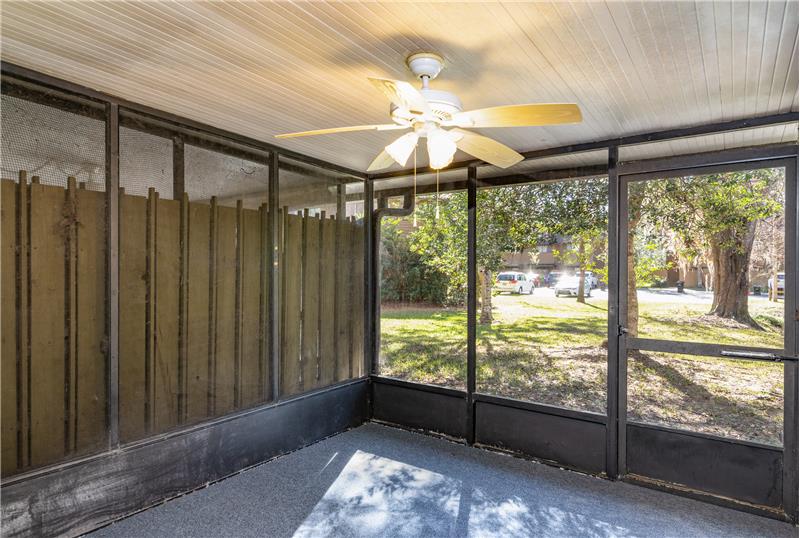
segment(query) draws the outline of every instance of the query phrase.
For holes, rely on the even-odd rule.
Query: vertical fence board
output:
[[[208,359],[207,412],[209,416],[214,416],[215,412],[216,399],[217,323],[218,276],[219,270],[218,252],[219,248],[219,228],[218,207],[216,197],[212,197],[210,201],[209,258],[208,318],[209,322],[208,343]]]
[[[143,437],[146,432],[145,407],[146,396],[145,391],[145,342],[147,259],[146,253],[147,217],[147,199],[140,197],[120,194],[120,279],[119,362],[120,438],[123,442]]]
[[[214,414],[219,415],[232,411],[234,407],[234,395],[235,373],[234,369],[235,353],[235,328],[236,266],[236,244],[237,240],[236,209],[229,207],[217,207],[218,229],[216,284],[216,346],[214,399],[215,403]]]
[[[79,321],[77,302],[77,266],[78,262],[77,243],[78,202],[77,200],[78,190],[75,177],[68,177],[65,203],[62,210],[61,233],[65,243],[66,272],[65,291],[65,316],[66,344],[64,382],[65,406],[65,453],[75,452],[77,439],[77,403],[78,337],[77,337]]]
[[[77,194],[78,222],[76,233],[77,241],[77,361],[76,441],[78,450],[83,453],[103,446],[106,439],[106,404],[107,398],[105,333],[106,273],[105,269],[106,247],[105,215],[106,203],[105,193],[80,189]]]
[[[58,460],[64,455],[66,439],[65,422],[65,279],[66,255],[62,209],[65,203],[65,191],[61,189],[51,189],[39,184],[32,184],[30,188],[30,252],[31,320],[35,320],[31,327],[30,408],[31,464],[37,466]]]
[[[2,180],[0,184],[0,276],[2,288],[2,301],[0,313],[0,396],[1,425],[0,444],[2,448],[2,457],[0,461],[0,475],[7,476],[16,470],[18,454],[17,389],[17,347],[16,343],[17,319],[16,250],[17,241],[16,210],[16,185],[14,181]]]
[[[153,187],[148,189],[147,206],[145,254],[146,264],[145,293],[145,429],[147,433],[151,433],[155,424],[156,384],[155,378],[156,372],[156,318],[157,314],[156,303],[156,250],[157,232],[158,194]]]
[[[353,327],[351,344],[352,354],[352,372],[354,377],[361,377],[364,373],[364,351],[363,347],[364,339],[364,310],[365,306],[364,293],[364,224],[353,223],[352,228],[352,241],[353,247],[351,259],[352,269],[352,280],[353,300],[350,313],[350,317]]]
[[[19,184],[17,189],[16,208],[17,214],[16,245],[17,249],[15,264],[17,272],[17,332],[16,336],[17,352],[17,405],[18,466],[23,468],[30,465],[30,323],[30,215],[29,207],[30,191],[25,171],[19,173]]]
[[[201,420],[209,415],[208,402],[210,360],[209,337],[211,333],[209,290],[211,285],[210,272],[211,207],[205,204],[193,203],[189,205],[188,262],[187,350],[187,422],[195,422]]]
[[[255,210],[160,199],[153,189],[147,198],[127,195],[120,188],[120,440],[127,442],[212,416],[220,416],[238,407],[256,405],[270,395],[268,363],[266,235],[268,216],[265,206]],[[14,472],[21,462],[18,417],[31,414],[32,466],[57,461],[75,448],[79,454],[102,445],[105,438],[106,371],[104,341],[105,285],[105,195],[84,189],[31,185],[31,313],[37,322],[33,330],[31,398],[20,395],[17,340],[19,273],[17,206],[25,197],[12,181],[2,183],[2,263],[5,300],[3,304],[3,473]],[[360,374],[362,329],[360,316],[351,315],[363,301],[361,264],[350,261],[363,255],[362,226],[345,219],[291,215],[282,211],[282,395],[287,396]],[[27,257],[21,271],[27,275]]]
[[[318,356],[319,336],[318,331],[320,292],[319,278],[320,248],[320,231],[319,218],[308,216],[304,218],[305,237],[303,263],[303,295],[303,320],[302,359],[304,389],[308,390],[318,386]]]
[[[179,386],[178,403],[178,415],[180,423],[185,423],[187,418],[188,380],[187,376],[188,364],[188,290],[189,260],[189,205],[188,196],[184,191],[180,197],[180,275],[179,298],[179,324],[178,345],[179,349],[178,366],[178,382]],[[180,144],[176,141],[175,145],[176,149],[183,149],[181,140]],[[176,187],[184,188],[182,182],[176,182]],[[181,159],[179,167],[182,173],[183,162]]]
[[[178,397],[179,393],[178,372],[179,349],[178,344],[179,322],[180,256],[180,201],[159,198],[157,201],[155,257],[155,319],[155,354],[153,364],[154,397],[153,432],[161,432],[174,427],[178,424]]]
[[[261,376],[263,372],[261,362],[260,330],[262,285],[262,270],[261,257],[266,254],[262,252],[261,213],[255,210],[244,209],[242,215],[242,228],[241,285],[242,293],[241,316],[241,363],[240,380],[241,406],[252,406],[261,400]]]
[[[243,300],[242,295],[243,287],[243,266],[244,218],[243,202],[239,199],[236,203],[236,231],[235,256],[235,282],[234,315],[234,408],[240,408],[242,404],[242,361],[243,329]]]
[[[282,330],[283,338],[282,369],[282,396],[286,396],[300,392],[301,388],[300,339],[300,286],[302,227],[302,217],[291,215],[284,208],[284,218],[285,228],[284,233],[283,278],[283,323]]]
[[[330,385],[335,379],[336,350],[335,341],[335,322],[337,313],[335,309],[336,284],[334,267],[336,256],[336,218],[327,218],[322,221],[322,253],[320,262],[323,266],[321,270],[320,293],[320,353],[319,364],[320,378],[319,382],[320,386]]]
[[[351,320],[349,305],[352,299],[349,286],[351,277],[350,264],[348,259],[350,247],[350,225],[344,216],[337,215],[337,247],[333,263],[337,266],[335,286],[337,290],[335,325],[336,372],[335,377],[337,381],[349,378],[350,368],[350,326]]]

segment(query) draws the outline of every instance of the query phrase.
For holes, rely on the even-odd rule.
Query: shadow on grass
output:
[[[570,317],[528,316],[511,322],[477,326],[477,379],[480,392],[596,412],[605,412],[607,352],[602,346],[607,329],[605,316],[583,316]],[[629,379],[631,390],[631,419],[665,423],[692,430],[776,443],[780,438],[780,398],[768,393],[754,405],[736,391],[743,380],[731,378],[724,369],[706,366],[699,360],[682,370],[663,360],[641,354],[632,358]],[[382,321],[381,361],[382,373],[418,382],[461,388],[465,387],[467,353],[466,314],[459,311],[418,311],[387,314]],[[645,390],[634,392],[637,384]]]
[[[676,361],[690,361],[694,359],[668,356],[656,358],[647,353],[638,351],[629,353],[629,382],[632,386],[629,392],[629,415],[631,419],[640,421],[666,423],[674,426],[724,435],[776,444],[782,439],[781,403],[775,397],[755,405],[736,394],[735,378],[727,377],[723,367],[716,370],[700,361],[694,360],[692,372],[688,375],[671,364]],[[636,383],[646,385],[650,376],[655,376],[659,384],[658,390],[637,390]],[[678,400],[679,409],[670,409],[671,400]],[[706,387],[718,388],[716,393]],[[702,379],[704,384],[698,383],[695,379]],[[679,396],[671,397],[671,393]]]
[[[491,340],[495,340],[506,343],[564,345],[577,340],[583,343],[590,343],[596,340],[598,344],[604,340],[606,335],[606,319],[582,318],[557,318],[540,316],[542,317],[527,317],[511,323],[501,323],[489,325],[478,325],[477,336],[479,346]]]

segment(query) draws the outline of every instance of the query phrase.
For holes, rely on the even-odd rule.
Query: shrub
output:
[[[412,250],[410,237],[398,229],[397,221],[387,219],[382,227],[381,236],[381,300],[386,302],[405,303],[422,303],[434,305],[446,305],[448,281],[447,276],[426,264],[421,254]]]

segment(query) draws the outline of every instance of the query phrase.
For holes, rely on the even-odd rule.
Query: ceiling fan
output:
[[[277,139],[357,131],[414,129],[392,142],[376,157],[367,170],[371,172],[389,167],[395,162],[404,167],[420,138],[426,138],[430,168],[438,170],[450,165],[457,149],[495,166],[506,168],[522,160],[523,156],[512,149],[492,139],[467,130],[472,128],[534,126],[581,122],[581,111],[576,104],[527,104],[498,106],[468,111],[464,111],[460,99],[452,93],[429,88],[429,82],[437,76],[443,67],[443,58],[435,53],[423,52],[408,56],[406,63],[413,74],[421,80],[422,86],[418,91],[408,82],[378,78],[367,79],[390,100],[390,117],[394,123],[378,125],[363,125],[323,129],[276,135]]]

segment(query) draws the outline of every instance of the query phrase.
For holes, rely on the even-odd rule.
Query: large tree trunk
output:
[[[729,231],[720,232],[713,238],[711,250],[711,260],[714,268],[713,285],[714,290],[712,307],[709,314],[738,321],[756,328],[762,328],[750,317],[748,309],[748,290],[749,284],[748,269],[755,232],[756,223],[752,221],[743,237]]]
[[[579,242],[579,248],[578,257],[580,265],[579,274],[579,281],[577,295],[577,302],[581,303],[585,303],[585,266],[584,262],[585,248],[585,242],[582,238]]]
[[[635,268],[635,247],[634,243],[635,235],[635,228],[640,219],[639,215],[640,211],[636,211],[636,220],[629,220],[626,257],[627,261],[627,313],[626,328],[630,337],[637,337],[638,333],[638,307],[637,286]],[[633,210],[629,214],[634,215]]]
[[[626,256],[627,264],[627,301],[626,305],[627,313],[627,318],[625,322],[628,336],[633,337],[638,337],[638,308],[637,285],[635,266],[635,231],[642,217],[643,192],[631,189],[628,200],[628,212],[629,216],[628,223]],[[642,184],[639,189],[643,188]]]
[[[773,218],[771,221],[771,226],[770,251],[770,257],[771,275],[770,280],[772,284],[770,287],[768,284],[769,292],[769,301],[778,302],[778,274],[779,268],[778,251],[778,247],[780,239],[779,226],[777,226],[777,218]]]
[[[492,270],[484,269],[480,271],[481,279],[481,306],[479,323],[484,324],[491,324],[493,320],[492,311],[492,284],[493,280]]]

